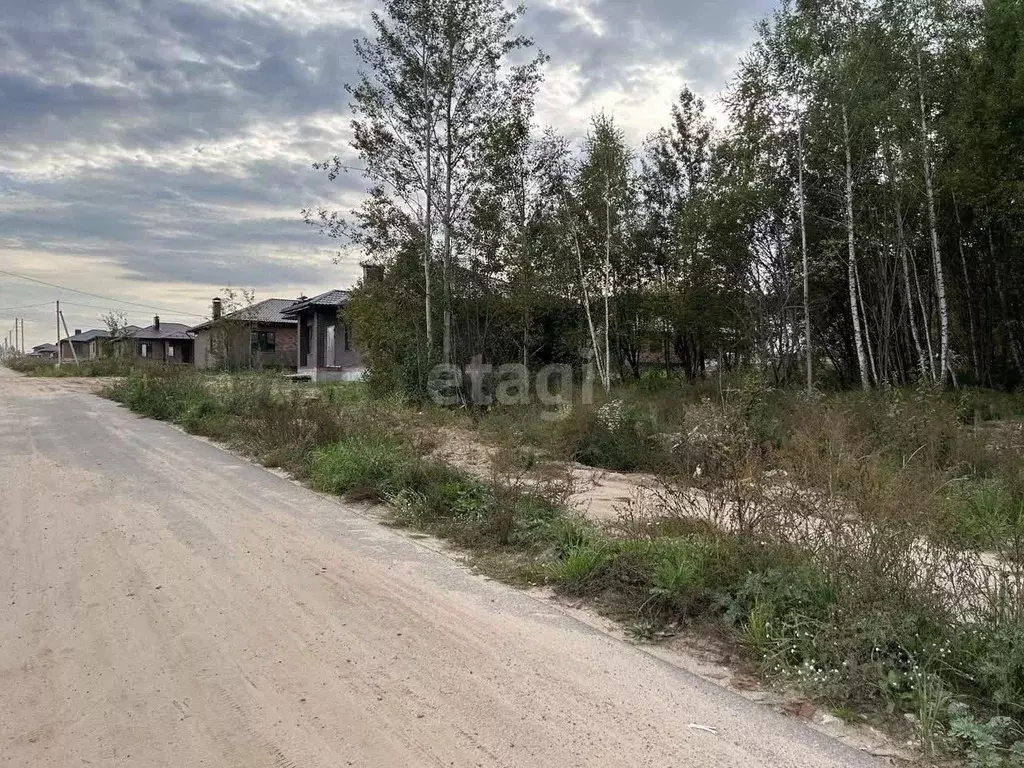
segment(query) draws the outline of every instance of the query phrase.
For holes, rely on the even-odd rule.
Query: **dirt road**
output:
[[[330,766],[688,766],[857,767],[883,764],[602,633],[541,600],[477,577],[425,542],[383,527],[343,504],[318,495],[163,424],[138,418],[70,382],[24,379],[0,367],[0,766],[215,766],[316,768]],[[715,734],[689,726],[713,725]]]

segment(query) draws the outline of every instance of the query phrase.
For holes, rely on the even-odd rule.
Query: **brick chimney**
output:
[[[154,330],[159,331],[160,329],[160,319],[158,315],[157,315],[155,316],[154,317],[154,322],[153,324]]]
[[[76,336],[81,334],[82,333],[81,329],[77,329],[77,327],[74,331],[74,335]]]
[[[212,320],[216,321],[220,319],[222,315],[222,301],[220,297],[215,297],[212,301]]]

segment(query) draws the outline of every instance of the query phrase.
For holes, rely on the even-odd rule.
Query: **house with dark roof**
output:
[[[311,298],[302,297],[282,312],[282,316],[292,319],[297,323],[297,372],[315,381],[344,380],[357,380],[363,377],[364,368],[360,354],[355,347],[349,330],[339,315],[340,310],[348,300],[349,292],[342,290],[332,290]]]
[[[297,365],[297,320],[293,317],[287,317],[282,313],[296,302],[291,299],[270,298],[229,313],[224,313],[221,298],[215,298],[212,303],[211,320],[188,329],[195,339],[195,366],[202,368],[248,369],[282,368],[295,369]]]
[[[73,361],[76,357],[80,361],[96,360],[108,356],[115,347],[113,343],[115,340],[107,329],[95,329],[84,331],[76,329],[74,335],[61,340],[59,352],[54,344],[55,357],[68,361]],[[138,326],[128,326],[117,333],[121,336],[127,336],[138,330]]]
[[[101,329],[88,330],[84,332],[80,329],[75,329],[74,334],[66,338],[60,340],[59,356],[66,360],[70,361],[76,358],[80,361],[94,360],[99,358],[102,354],[101,342],[110,338],[109,331]]]
[[[56,360],[58,356],[58,349],[57,345],[50,343],[45,343],[35,346],[26,356],[44,360]]]
[[[180,364],[189,364],[193,363],[194,341],[187,325],[176,323],[161,323],[159,316],[155,316],[153,325],[132,331],[112,340],[116,355],[129,357],[133,359]]]

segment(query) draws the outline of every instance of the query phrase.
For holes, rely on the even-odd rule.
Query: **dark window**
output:
[[[276,348],[276,336],[275,332],[261,331],[254,331],[251,335],[252,350],[255,352],[268,353],[274,353]]]

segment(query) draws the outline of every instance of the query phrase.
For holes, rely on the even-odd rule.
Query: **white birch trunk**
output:
[[[805,213],[804,166],[804,155],[802,129],[802,125],[798,124],[798,155],[799,215],[800,219],[803,274],[804,325],[805,341],[806,375],[806,387],[809,394],[813,391],[813,355],[810,306],[809,269],[807,245]]]
[[[867,392],[871,388],[863,339],[861,331],[856,284],[856,261],[853,196],[852,165],[847,109],[844,103],[842,110],[846,167],[846,217],[848,241],[848,285],[852,324],[854,331],[856,351],[862,388]]]
[[[432,245],[432,194],[428,191],[426,200],[424,249],[423,262],[425,286],[425,322],[427,353],[428,359],[433,357],[434,339],[433,341],[431,265]],[[431,173],[429,169],[432,158],[432,152],[429,137],[426,150],[428,171],[426,176],[428,188],[431,183]]]
[[[602,362],[600,349],[597,339],[596,332],[590,308],[589,293],[587,289],[581,249],[578,235],[574,227],[573,232],[574,248],[577,258],[582,298],[595,359],[598,375],[607,393],[609,385]]]
[[[453,83],[449,82],[446,94],[446,110],[445,114],[446,128],[445,166],[445,223],[442,268],[442,300],[443,304],[442,359],[444,364],[451,365],[453,361],[452,350],[452,323],[450,277],[452,256],[452,241],[453,213],[452,208],[453,188],[453,129],[452,125]]]
[[[940,324],[940,367],[938,380],[941,385],[945,384],[950,365],[949,352],[949,325],[945,286],[939,240],[937,230],[932,173],[930,160],[929,145],[923,83],[923,77],[920,51],[918,51],[917,61],[918,65],[919,97],[921,125],[922,155],[931,240],[934,274]]]
[[[611,243],[610,202],[610,181],[606,179],[605,191],[606,229],[604,275],[604,316],[605,370],[606,374],[604,385],[607,394],[610,390],[610,306],[611,284],[611,263],[610,259]]]
[[[869,320],[867,309],[863,297],[861,282],[859,278],[859,269],[855,267],[855,280],[858,300],[860,305],[860,313],[864,328],[864,341],[868,356],[870,369],[875,384],[880,386],[884,383],[880,379],[870,333]]]
[[[423,263],[425,286],[425,324],[427,355],[428,362],[434,356],[434,345],[432,315],[431,259],[432,255],[433,193],[432,183],[433,143],[433,112],[429,89],[429,74],[430,70],[429,43],[425,29],[423,41],[423,92],[424,104],[427,111],[425,121],[425,133],[424,137],[426,158],[425,187],[425,222]]]

